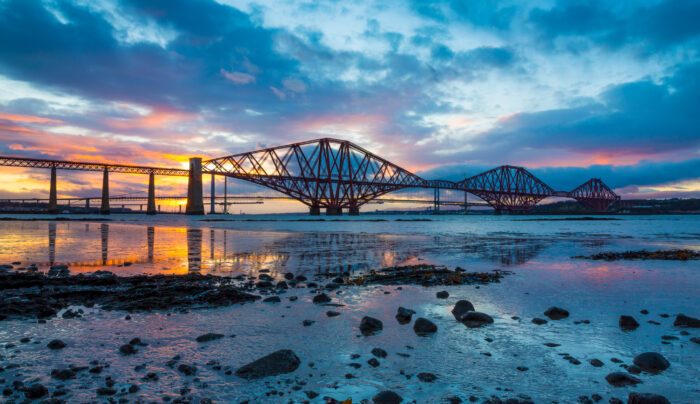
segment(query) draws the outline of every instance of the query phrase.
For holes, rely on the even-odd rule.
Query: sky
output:
[[[0,155],[185,167],[190,155],[210,158],[321,137],[346,139],[428,179],[458,180],[502,164],[523,165],[555,189],[570,190],[592,177],[599,177],[624,197],[700,197],[700,1],[694,0],[618,1],[385,1],[105,0],[0,0]],[[0,197],[24,197],[48,194],[46,171],[1,168]],[[100,173],[59,173],[60,194],[74,196],[99,196]],[[145,178],[116,174],[111,180],[111,194],[145,193]],[[158,178],[158,193],[185,193],[183,179]],[[264,192],[236,180],[232,193]]]

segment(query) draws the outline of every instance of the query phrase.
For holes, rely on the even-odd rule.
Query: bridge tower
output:
[[[189,161],[188,193],[187,197],[186,214],[191,215],[204,215],[203,194],[202,169],[202,159],[198,157],[192,157]]]

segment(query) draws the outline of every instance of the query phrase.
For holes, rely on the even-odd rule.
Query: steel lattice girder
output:
[[[324,138],[316,140],[271,148],[228,156],[203,162],[204,171],[246,180],[280,191],[310,206],[347,208],[358,207],[379,196],[389,192],[404,188],[422,186],[424,180],[408,171],[347,141]]]
[[[50,168],[54,167],[58,169],[88,171],[104,171],[105,169],[110,172],[136,174],[147,174],[154,173],[155,175],[172,176],[188,176],[189,171],[181,169],[143,166],[112,164],[84,162],[55,160],[24,158],[10,157],[0,156],[0,166],[5,166],[35,168]]]
[[[612,203],[620,200],[620,197],[598,178],[593,178],[568,193],[568,196],[576,200],[583,205],[597,211],[603,211],[608,209]]]
[[[555,191],[524,168],[504,165],[466,179],[457,183],[457,188],[471,193],[479,197],[496,209],[503,210],[528,210],[538,202],[546,197],[554,195]]]

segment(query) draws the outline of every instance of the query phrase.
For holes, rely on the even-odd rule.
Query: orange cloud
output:
[[[105,124],[116,129],[149,129],[149,130],[166,128],[179,123],[194,120],[198,115],[170,109],[157,108],[147,115],[139,115],[133,118],[117,119],[109,119],[104,121]]]
[[[17,122],[40,123],[53,123],[58,124],[62,121],[47,118],[32,116],[22,115],[8,114],[4,114],[0,113],[0,119],[2,119]]]

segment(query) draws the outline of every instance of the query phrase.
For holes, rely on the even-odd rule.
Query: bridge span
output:
[[[245,180],[277,191],[308,206],[311,215],[318,215],[324,207],[327,215],[341,215],[344,209],[351,215],[357,215],[361,206],[390,192],[410,188],[433,188],[435,209],[439,210],[441,189],[461,191],[467,193],[475,195],[494,208],[496,213],[528,210],[547,197],[573,198],[591,210],[604,211],[620,197],[599,179],[591,179],[571,191],[556,191],[522,167],[503,165],[457,182],[442,180],[426,180],[348,141],[325,138],[205,160],[199,157],[190,158],[188,170],[173,168],[0,156],[0,166],[43,168],[51,170],[48,212],[58,213],[56,169],[103,172],[101,213],[109,214],[109,172],[149,175],[147,214],[155,214],[155,176],[188,176],[188,184],[186,213],[196,215],[205,214],[202,175],[211,174],[211,195],[215,197],[215,175]],[[213,213],[216,198],[209,198]]]

